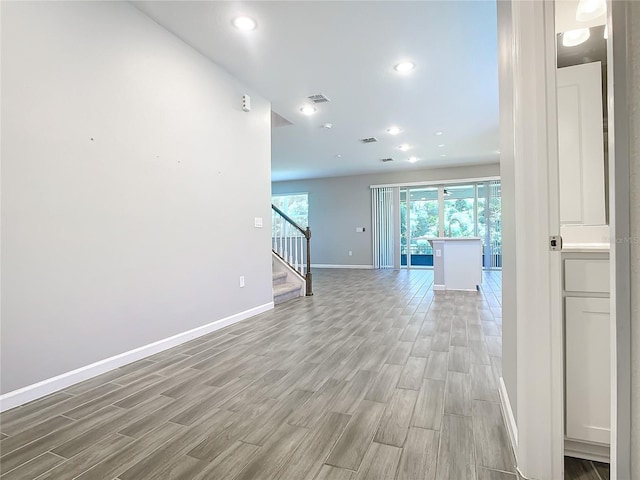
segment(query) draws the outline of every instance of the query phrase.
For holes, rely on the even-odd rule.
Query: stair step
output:
[[[287,282],[278,285],[274,285],[273,290],[274,304],[278,304],[293,298],[300,296],[300,285],[293,283]]]
[[[293,283],[289,282],[286,282],[279,285],[274,286],[273,288],[273,292],[274,296],[276,296],[286,294],[293,291],[299,291],[300,289],[300,285],[298,284]]]
[[[286,282],[287,274],[286,272],[273,272],[272,276],[273,286],[282,284]]]

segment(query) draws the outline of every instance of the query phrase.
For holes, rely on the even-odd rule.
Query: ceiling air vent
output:
[[[373,143],[377,142],[377,138],[373,137],[367,137],[369,138],[364,138],[360,139],[361,142],[366,144],[369,143]]]
[[[316,95],[311,95],[307,97],[311,101],[316,104],[329,102],[330,101],[325,95],[321,94],[314,94]]]
[[[387,162],[391,162],[395,160],[392,158],[384,158],[382,159],[381,160],[381,161],[386,163]]]

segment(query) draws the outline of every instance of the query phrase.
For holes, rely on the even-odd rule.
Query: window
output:
[[[301,227],[304,229],[309,226],[308,215],[308,193],[287,194],[277,194],[272,196],[272,204],[275,206],[288,216]]]
[[[467,185],[444,186],[444,218],[445,236],[454,237],[472,237],[476,236],[475,194],[475,184]]]

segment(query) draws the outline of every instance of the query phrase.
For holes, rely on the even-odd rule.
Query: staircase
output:
[[[273,292],[274,304],[277,305],[287,301],[305,295],[302,291],[302,284],[299,283],[287,282],[287,272],[273,272],[272,276],[273,280]]]
[[[311,281],[312,277],[310,269],[311,264],[310,247],[311,232],[309,228],[304,229],[298,225],[282,211],[272,204],[272,271],[274,304],[279,304],[297,297],[313,295]]]

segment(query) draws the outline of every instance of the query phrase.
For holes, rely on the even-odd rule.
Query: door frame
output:
[[[607,45],[608,68],[607,73],[607,90],[609,130],[609,184],[611,244],[610,257],[611,315],[611,480],[631,478],[631,279],[630,262],[631,258],[630,237],[630,141],[628,100],[629,84],[627,41],[629,37],[628,22],[628,2],[607,0],[608,13],[607,22],[609,34]]]
[[[545,479],[559,479],[563,477],[564,431],[564,381],[561,270],[561,252],[549,250],[549,236],[560,234],[559,209],[557,119],[556,98],[555,11],[553,1],[498,2],[498,27],[500,75],[501,166],[503,209],[503,355],[504,360],[500,392],[501,405],[516,458],[518,472],[526,478]]]
[[[512,162],[501,163],[503,199],[515,201],[515,234],[514,257],[517,262],[513,291],[516,306],[511,313],[505,308],[503,322],[513,321],[516,329],[516,383],[517,413],[510,418],[509,390],[501,387],[501,400],[519,471],[525,478],[548,479],[563,478],[564,434],[564,386],[560,252],[548,252],[547,235],[559,234],[557,143],[555,20],[554,1],[524,2],[510,0],[498,3],[501,104],[505,95],[511,103],[501,106],[501,154]],[[611,479],[631,479],[631,319],[629,139],[628,80],[628,2],[607,1],[609,40],[608,44],[609,182],[611,245],[610,257],[611,305]],[[527,262],[522,250],[542,263],[541,268]],[[513,182],[513,193],[505,183],[505,173]],[[514,197],[506,198],[505,190]],[[538,287],[547,284],[548,290]],[[534,219],[524,223],[523,218]]]

